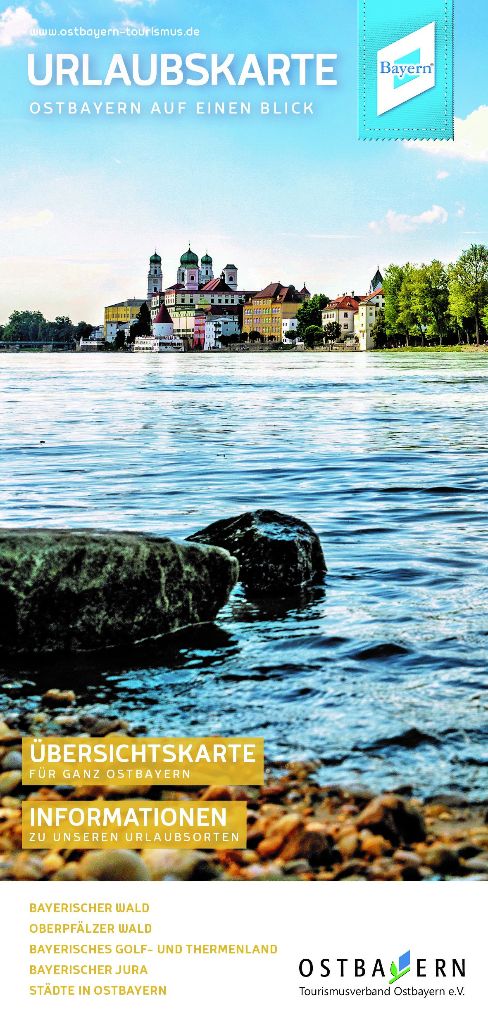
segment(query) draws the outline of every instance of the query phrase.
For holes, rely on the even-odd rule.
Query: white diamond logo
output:
[[[422,28],[415,31],[378,51],[377,56],[377,114],[380,115],[435,87],[435,22],[431,22]]]

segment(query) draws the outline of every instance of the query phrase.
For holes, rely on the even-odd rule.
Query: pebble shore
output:
[[[46,710],[30,714],[15,712],[0,721],[0,878],[20,881],[147,880],[270,880],[369,881],[488,880],[488,805],[464,803],[448,797],[419,801],[402,792],[381,794],[320,784],[315,780],[317,765],[311,762],[292,762],[268,777],[262,787],[233,787],[213,786],[201,789],[171,789],[159,786],[138,786],[128,789],[100,786],[26,788],[22,786],[21,735],[132,735],[128,722],[73,711],[70,706],[76,696],[70,692],[48,691],[42,702]],[[246,850],[215,852],[156,850],[120,851],[21,851],[21,806],[23,799],[55,800],[118,799],[122,797],[173,800],[246,800],[248,807],[248,841]]]

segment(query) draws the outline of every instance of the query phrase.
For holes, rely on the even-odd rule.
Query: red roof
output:
[[[284,286],[279,282],[273,282],[261,291],[256,293],[254,297],[255,299],[266,298],[270,298],[280,302],[302,302],[302,297],[297,291],[293,285],[288,286]]]
[[[361,297],[354,297],[349,295],[345,295],[337,298],[330,303],[325,309],[332,309],[351,310],[356,313],[358,309],[358,304]]]
[[[368,302],[367,301],[371,300],[371,299],[384,294],[383,289],[380,285],[376,290],[369,294],[363,297],[365,298],[362,301]]]
[[[211,280],[201,287],[200,291],[203,292],[233,292],[233,289],[229,287],[222,278],[218,277]]]
[[[166,305],[162,304],[156,317],[153,324],[173,324],[173,321],[168,311]]]

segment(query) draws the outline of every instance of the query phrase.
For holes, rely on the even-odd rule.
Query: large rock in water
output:
[[[239,560],[239,577],[250,591],[269,594],[285,594],[297,588],[314,582],[323,577],[326,567],[324,556],[318,536],[310,526],[300,519],[271,510],[261,509],[232,518],[218,521],[189,537],[189,541],[218,546],[227,550]]]
[[[211,621],[227,599],[238,576],[238,563],[226,551],[195,544],[178,544],[167,538],[127,532],[50,530],[0,530],[0,649],[14,653],[93,650],[125,645],[158,636],[188,625]]]

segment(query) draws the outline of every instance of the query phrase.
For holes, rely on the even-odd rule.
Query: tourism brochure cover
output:
[[[488,360],[487,79],[488,8],[479,0],[412,0],[406,5],[373,0],[271,0],[242,6],[210,0],[14,0],[0,10],[0,112],[3,130],[0,200],[0,415],[2,482],[0,497],[0,873],[4,929],[1,960],[20,1008],[44,1021],[116,1011],[125,1020],[135,999],[172,1020],[247,1021],[257,1005],[285,1020],[322,1020],[329,1008],[351,1021],[359,1000],[367,1019],[399,1017],[440,1012],[447,1022],[480,1007],[480,881],[488,881],[486,546]]]

